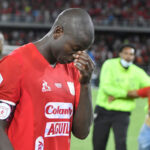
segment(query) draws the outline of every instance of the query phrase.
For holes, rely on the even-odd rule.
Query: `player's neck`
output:
[[[56,64],[56,60],[52,53],[52,51],[49,45],[51,44],[49,42],[47,45],[47,41],[43,39],[42,40],[35,42],[34,43],[34,44],[37,48],[39,51],[50,64]]]

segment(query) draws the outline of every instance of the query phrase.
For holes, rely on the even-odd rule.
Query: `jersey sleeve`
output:
[[[12,58],[14,57],[10,55],[11,56],[7,56],[0,61],[0,100],[8,101],[14,105],[15,104],[19,101],[20,97],[20,89],[21,73],[21,67],[16,58]]]
[[[137,91],[138,95],[141,97],[148,97],[150,94],[150,87],[144,87],[146,88],[142,88],[138,90]]]
[[[150,86],[147,87],[143,88],[142,88],[138,90],[137,89],[138,96],[145,98],[143,97],[148,97],[148,105],[146,107],[146,111],[148,107],[149,112],[150,110]]]

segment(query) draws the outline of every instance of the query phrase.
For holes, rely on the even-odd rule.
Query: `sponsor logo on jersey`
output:
[[[51,91],[51,89],[49,85],[48,87],[48,83],[44,80],[43,79],[42,88],[42,92],[46,92]]]
[[[48,122],[46,125],[45,133],[45,137],[49,137],[62,136],[69,136],[70,130],[70,122]]]
[[[11,112],[11,109],[9,105],[5,103],[0,103],[0,119],[3,120],[8,118]]]
[[[3,79],[2,75],[0,73],[0,85],[2,83]]]
[[[67,84],[69,88],[69,90],[72,96],[73,95],[74,96],[75,95],[75,91],[74,84],[73,82],[67,82]]]
[[[60,83],[55,83],[55,86],[58,88],[62,88],[62,84]]]
[[[45,116],[50,119],[55,119],[53,118],[58,119],[70,119],[73,114],[73,107],[72,103],[64,103],[54,102],[50,102],[46,104],[45,109]]]
[[[35,150],[44,150],[44,140],[42,136],[41,136],[37,138],[35,142]]]

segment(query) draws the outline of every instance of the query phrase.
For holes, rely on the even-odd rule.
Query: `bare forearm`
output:
[[[94,64],[90,57],[88,55],[85,51],[78,51],[77,53],[73,55],[74,59],[74,64],[79,71],[80,73],[79,81],[81,86],[80,89],[80,95],[79,104],[74,116],[73,122],[73,126],[72,131],[77,138],[83,139],[87,137],[89,133],[90,127],[91,124],[93,119],[93,115],[92,102],[90,85],[89,85],[92,73],[94,69]]]
[[[75,136],[81,139],[83,139],[87,137],[90,129],[90,126],[93,120],[93,114],[92,103],[91,92],[90,85],[88,84],[84,84],[82,85],[81,83],[81,87],[80,91],[81,91],[79,104],[76,112],[74,116],[73,125],[73,132]]]
[[[3,128],[1,126],[0,128],[0,150],[14,150],[8,138],[8,137],[5,132]]]

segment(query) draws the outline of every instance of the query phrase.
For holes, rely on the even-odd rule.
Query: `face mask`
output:
[[[133,62],[127,62],[126,60],[122,59],[121,58],[121,62],[120,60],[122,66],[126,68],[127,68],[133,64]]]

